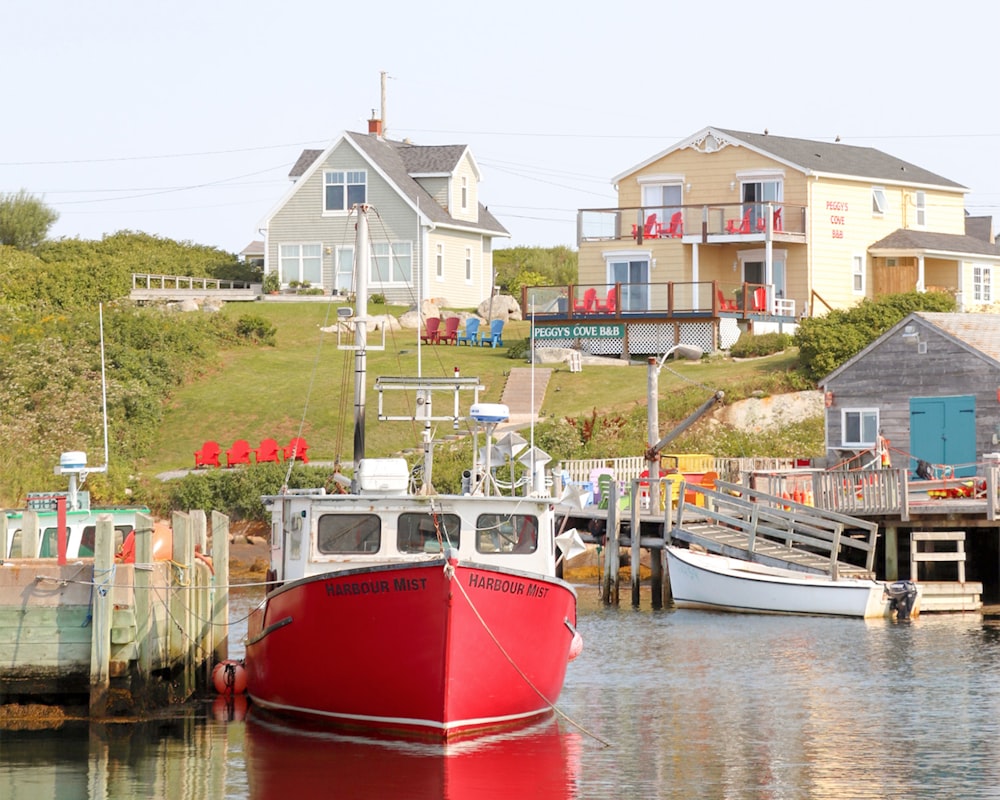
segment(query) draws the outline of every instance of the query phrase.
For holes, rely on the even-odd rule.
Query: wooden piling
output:
[[[213,607],[211,616],[214,629],[213,663],[218,663],[228,659],[229,629],[229,585],[230,581],[229,566],[229,517],[213,510],[211,517],[212,544],[211,549],[215,573],[214,578]]]
[[[110,684],[110,661],[112,613],[114,608],[113,587],[114,555],[114,534],[113,519],[111,515],[103,514],[98,516],[95,535],[92,602],[90,678],[89,683],[89,713],[92,718],[103,718],[107,715]]]
[[[620,552],[619,539],[620,527],[618,494],[616,481],[611,481],[608,492],[607,519],[605,534],[605,560],[602,590],[602,602],[606,605],[619,605],[619,564]]]
[[[152,517],[144,514],[137,514],[135,530],[135,561],[136,567],[134,571],[136,631],[138,657],[137,662],[137,671],[140,681],[144,684],[149,681],[153,670],[153,642],[155,621],[151,590],[154,575],[150,566],[153,560],[152,547],[154,523]]]
[[[641,530],[639,500],[638,481],[632,480],[630,490],[630,531],[631,553],[630,569],[631,573],[631,595],[633,608],[640,608],[641,584]]]
[[[170,627],[170,656],[179,660],[182,664],[180,690],[182,698],[188,698],[194,691],[196,683],[194,650],[192,638],[193,626],[192,592],[196,580],[193,567],[194,557],[194,538],[190,515],[175,511],[172,517],[173,543],[173,559],[179,574],[177,578],[178,585],[171,591],[170,614],[176,624]]]

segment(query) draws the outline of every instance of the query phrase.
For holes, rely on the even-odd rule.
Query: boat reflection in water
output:
[[[555,719],[513,732],[480,737],[456,743],[425,743],[387,741],[335,734],[321,727],[291,726],[253,709],[246,721],[246,763],[251,798],[262,800],[283,797],[292,799],[327,796],[358,798],[406,797],[411,799],[428,798],[449,800],[499,798],[575,798],[579,772],[580,734],[562,732]]]

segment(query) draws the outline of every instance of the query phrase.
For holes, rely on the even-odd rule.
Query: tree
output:
[[[16,193],[0,195],[0,244],[9,245],[21,250],[29,250],[35,248],[44,241],[50,228],[58,218],[58,213],[44,204],[41,200],[30,195],[23,189]]]
[[[577,270],[577,253],[563,245],[549,248],[533,247],[518,247],[494,250],[493,257],[497,285],[512,293],[516,293],[522,285],[562,285],[576,282]]]

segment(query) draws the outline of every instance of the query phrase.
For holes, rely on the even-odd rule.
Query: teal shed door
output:
[[[935,398],[910,398],[910,436],[911,470],[915,469],[917,459],[922,459],[934,465],[952,465],[956,477],[974,475],[976,471],[975,396],[950,396]]]

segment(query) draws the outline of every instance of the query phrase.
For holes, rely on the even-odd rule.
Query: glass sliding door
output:
[[[649,309],[649,261],[647,257],[642,259],[609,259],[608,264],[608,278],[609,288],[617,283],[621,283],[621,308],[622,312],[635,311],[645,311]]]

